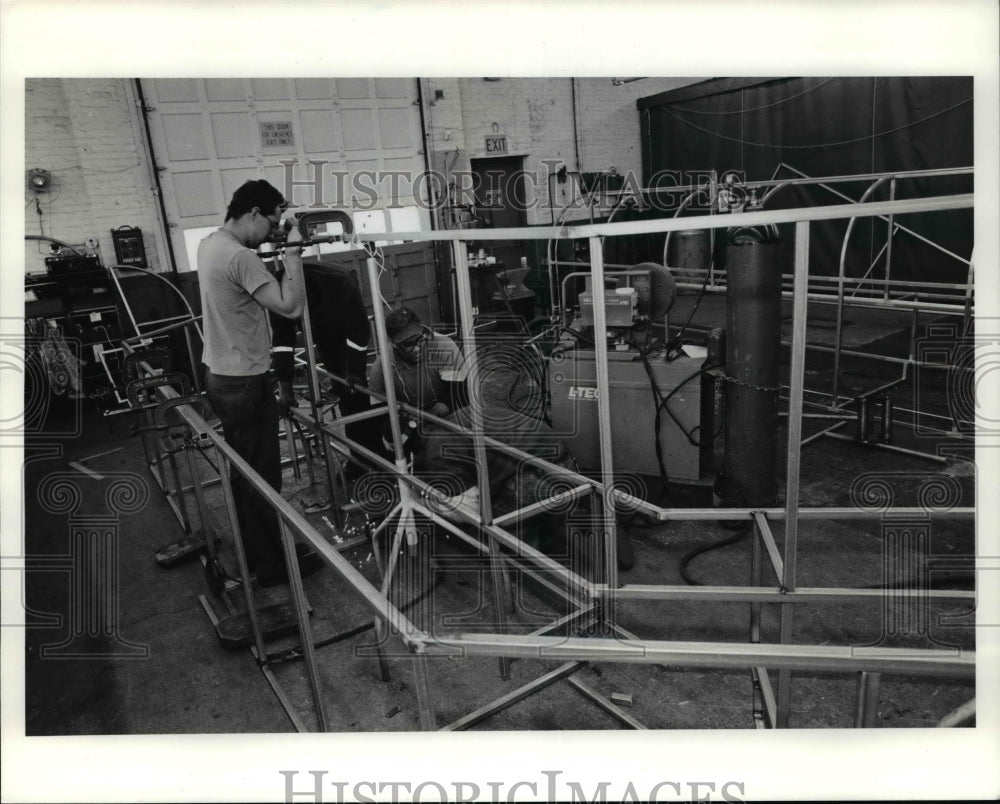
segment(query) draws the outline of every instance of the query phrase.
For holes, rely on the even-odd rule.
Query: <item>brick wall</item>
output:
[[[441,173],[470,170],[470,159],[485,157],[485,136],[495,133],[506,134],[509,154],[523,156],[532,180],[528,182],[529,224],[548,224],[553,216],[548,197],[548,174],[563,164],[571,171],[598,172],[614,166],[619,173],[641,172],[641,141],[636,99],[690,83],[698,79],[646,79],[615,85],[609,77],[576,80],[577,143],[574,139],[573,89],[569,78],[508,78],[492,81],[476,78],[434,78],[427,80],[427,121],[432,168]],[[74,245],[84,245],[89,237],[97,240],[106,264],[115,261],[110,229],[125,225],[141,227],[150,267],[159,271],[170,269],[147,153],[130,83],[125,79],[75,79],[39,78],[26,81],[26,166],[48,169],[53,177],[52,191],[37,196],[41,217],[37,213],[34,193],[25,190],[26,234],[46,234]],[[25,243],[26,271],[43,271],[47,246],[36,242]],[[574,192],[571,185],[555,185],[557,210]]]
[[[641,138],[636,99],[699,81],[695,78],[650,78],[615,85],[610,77],[579,79],[575,82],[577,135],[574,143],[574,90],[570,78],[429,79],[427,121],[433,169],[443,174],[470,170],[470,160],[486,157],[485,137],[495,133],[506,135],[509,155],[522,156],[530,177],[528,223],[534,225],[549,224],[553,216],[548,195],[548,174],[565,165],[569,171],[600,172],[614,166],[620,175],[632,170],[639,185],[641,181]],[[572,187],[554,184],[556,211],[573,195]]]
[[[105,265],[116,261],[110,230],[125,225],[141,227],[149,266],[154,271],[170,270],[162,235],[156,196],[131,89],[126,79],[83,79],[29,78],[25,86],[26,167],[47,169],[53,177],[50,192],[36,194],[25,189],[25,234],[50,236],[75,246],[84,246],[89,238],[97,240]],[[25,241],[25,271],[32,272],[44,271],[44,257],[50,252],[46,243]]]

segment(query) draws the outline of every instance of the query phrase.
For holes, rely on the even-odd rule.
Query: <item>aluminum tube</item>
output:
[[[594,605],[587,605],[558,619],[547,625],[530,633],[533,635],[544,635],[572,624],[583,618],[593,618]]]
[[[643,601],[652,600],[686,600],[735,604],[758,603],[800,604],[822,602],[846,602],[883,601],[890,598],[903,600],[907,599],[974,602],[976,598],[975,592],[966,590],[942,590],[881,588],[843,588],[801,587],[794,591],[782,591],[778,586],[715,586],[693,587],[682,585],[657,585],[627,584],[614,592],[619,599]],[[595,592],[599,595],[611,594],[612,590],[603,585],[595,585]]]
[[[797,222],[795,229],[795,269],[792,335],[793,348],[791,357],[789,411],[787,431],[787,460],[785,500],[786,518],[784,546],[784,566],[781,578],[782,589],[795,591],[798,530],[798,519],[804,375],[805,363],[805,345],[807,329],[807,285],[809,261],[810,222]],[[789,669],[779,669],[777,689],[777,727],[787,727],[790,710],[791,677]],[[782,605],[779,617],[780,643],[785,644],[791,641],[793,613],[791,607]]]
[[[472,306],[472,295],[465,241],[459,240],[453,243],[453,260],[456,272],[464,364],[467,370],[466,379],[479,493],[480,520],[484,529],[492,526],[493,518],[489,471],[483,438],[485,431],[482,407],[481,384],[475,337],[475,324]],[[508,633],[507,615],[510,598],[506,585],[505,571],[496,538],[486,529],[488,536],[495,617],[498,630],[502,633]],[[500,658],[500,673],[502,678],[507,679],[510,673],[510,661],[505,657]]]
[[[380,296],[380,288],[377,268],[373,257],[369,257],[366,261],[367,272],[372,299],[373,315],[386,399],[390,413],[389,418],[393,444],[394,456],[397,464],[401,466],[404,462],[401,431],[397,413],[399,409],[395,388],[395,383],[392,371],[393,359],[392,348],[385,325],[385,312]],[[320,424],[318,417],[314,416],[316,423]]]
[[[869,446],[905,455],[924,459],[943,464],[949,464],[949,458],[909,449],[890,444],[876,442],[872,442],[867,445]],[[823,436],[837,440],[852,441],[856,440],[852,437],[832,432],[825,432]]]
[[[764,515],[760,512],[755,512],[754,515],[755,524],[760,535],[761,541],[765,547],[772,564],[772,567],[776,577],[780,579],[784,577],[784,563],[782,559],[768,521]]]
[[[522,542],[512,534],[494,524],[487,526],[482,525],[477,516],[458,509],[454,514],[465,523],[484,530],[519,555],[531,560],[536,566],[553,574],[574,591],[586,597],[591,597],[591,586],[590,582],[573,573],[554,560]],[[363,456],[372,464],[389,472],[397,473],[405,483],[431,499],[441,499],[441,493],[414,475],[399,473],[395,466],[379,456],[362,448],[358,447]],[[419,508],[422,506],[411,504],[411,507]],[[311,420],[306,419],[307,423],[312,424]]]
[[[884,300],[888,300],[889,296],[889,284],[891,276],[891,266],[893,250],[893,240],[895,232],[894,215],[890,213],[887,217],[887,232],[885,248],[886,253],[885,274],[885,281]],[[889,200],[892,201],[896,200],[897,190],[897,178],[893,177],[890,182]]]
[[[782,182],[762,197],[762,204],[769,200],[779,189],[796,184],[808,184],[813,183],[825,190],[849,202],[855,203],[855,199],[828,186],[829,181],[853,181],[894,177],[901,178],[911,178],[937,175],[941,176],[956,175],[973,175],[974,168],[954,169],[942,169],[938,171],[910,171],[893,174],[860,174],[856,176],[834,177],[818,179],[808,177],[803,173],[790,166],[784,166],[804,177],[802,180],[790,180]],[[903,231],[939,251],[963,263],[970,262],[908,228],[897,224],[897,230]],[[884,220],[889,220],[892,215],[891,211],[886,215],[879,215]]]
[[[759,528],[756,524],[751,534],[751,552],[750,585],[755,588],[763,586],[762,539]],[[762,607],[759,602],[751,602],[749,614],[749,641],[757,644],[760,640],[760,631]]]
[[[755,668],[758,680],[770,729],[776,728],[777,716],[777,706],[773,686],[771,682],[769,671],[763,667]]]
[[[602,710],[634,730],[645,730],[649,728],[624,711],[617,705],[577,678],[571,676],[567,678],[567,683]]]
[[[250,574],[235,504],[230,476],[229,457],[217,443],[217,456],[224,498],[230,521],[242,586],[244,593],[247,613],[249,618],[253,637],[253,643],[256,648],[259,658],[265,656],[263,638],[251,589]]]
[[[316,650],[309,618],[308,603],[306,599],[296,556],[294,539],[286,522],[279,517],[279,524],[289,583],[298,625],[299,638],[306,664],[308,678],[320,731],[324,732],[329,731],[329,722],[321,686],[317,664]]]
[[[259,667],[267,682],[289,720],[298,733],[308,733],[308,728],[299,715],[285,691],[278,682],[271,668],[261,663]],[[214,628],[217,627],[220,621],[210,603],[204,595],[199,595],[199,601]],[[252,645],[250,649],[251,655],[257,660],[260,654]]]
[[[476,710],[443,727],[440,731],[459,731],[467,729],[485,720],[495,714],[523,700],[532,694],[553,684],[558,681],[571,675],[586,666],[585,662],[574,662],[566,663]]]
[[[859,675],[856,697],[854,721],[854,728],[864,728],[871,727],[876,714],[880,677],[878,673],[871,673],[863,671]]]
[[[529,659],[613,662],[632,664],[664,664],[668,666],[710,668],[751,668],[759,666],[792,670],[831,672],[858,672],[863,670],[904,675],[924,675],[971,679],[975,677],[976,661],[975,652],[956,649],[929,651],[922,649],[817,645],[760,643],[755,645],[739,643],[649,640],[627,641],[620,639],[553,636],[548,637],[467,633],[455,636],[427,636],[424,647],[428,654],[479,656],[503,655]]]
[[[602,492],[602,529],[605,579],[609,587],[613,589],[619,585],[618,578],[615,509],[615,496],[612,490],[614,476],[608,359],[607,350],[607,324],[604,297],[605,283],[602,240],[598,237],[590,237],[591,274],[594,297],[593,311],[594,319],[595,364],[598,400],[597,422],[598,426],[603,485]],[[607,616],[612,625],[616,620],[613,599],[608,601]]]
[[[417,695],[418,709],[421,727],[426,731],[433,731],[436,727],[436,721],[434,713],[428,676],[427,657],[420,655],[414,655],[410,661],[412,666],[414,687]]]
[[[839,386],[840,352],[842,345],[844,299],[844,285],[848,244],[857,218],[852,216],[848,222],[842,243],[838,271],[838,281],[837,296],[838,300],[836,322],[834,363],[833,370],[833,388],[832,393],[835,404],[838,399]],[[868,200],[878,187],[886,181],[886,176],[873,183],[868,187],[860,198],[859,203],[864,203]]]
[[[475,241],[513,240],[581,239],[606,236],[611,237],[677,231],[684,229],[705,228],[751,227],[780,223],[846,219],[852,217],[882,216],[890,213],[904,214],[973,208],[975,196],[970,193],[886,202],[853,203],[785,210],[744,212],[694,218],[671,218],[647,221],[587,224],[574,226],[474,229]],[[447,240],[458,241],[470,239],[469,230],[438,230],[431,231],[394,232],[393,237],[400,240],[423,241]],[[384,239],[385,233],[355,233],[355,237],[364,242]]]
[[[795,238],[795,295],[793,305],[792,339],[793,345],[790,370],[790,390],[787,447],[787,472],[785,496],[786,525],[785,531],[783,587],[788,590],[795,590],[795,563],[797,552],[797,537],[800,473],[800,444],[802,433],[802,418],[805,359],[805,342],[807,327],[807,302],[806,298],[810,236],[810,226],[808,222],[796,223]]]
[[[976,715],[976,699],[972,698],[948,714],[936,724],[936,728],[947,728],[959,726]]]
[[[506,527],[509,523],[518,523],[526,520],[540,513],[546,512],[554,501],[564,503],[590,493],[594,490],[589,484],[582,484],[572,489],[558,493],[548,498],[508,513],[496,518],[493,523]]]

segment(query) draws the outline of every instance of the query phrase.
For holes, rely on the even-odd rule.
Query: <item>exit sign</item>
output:
[[[506,155],[508,152],[506,135],[492,135],[485,137],[485,150],[486,154],[495,155]]]

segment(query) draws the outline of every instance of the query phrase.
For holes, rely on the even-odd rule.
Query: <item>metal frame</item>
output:
[[[440,493],[412,474],[404,459],[397,410],[462,430],[398,402],[388,375],[383,407],[362,415],[390,414],[395,458],[392,463],[348,440],[342,429],[350,416],[331,426],[298,409],[292,414],[323,440],[345,445],[353,454],[396,477],[400,502],[377,530],[384,533],[396,522],[382,588],[376,588],[269,486],[190,408],[178,407],[195,434],[214,443],[244,576],[246,568],[228,484],[228,467],[242,473],[277,512],[287,553],[294,533],[306,541],[362,598],[382,628],[401,640],[411,654],[422,729],[436,728],[425,661],[428,656],[497,656],[504,676],[507,660],[519,657],[571,662],[445,728],[463,728],[545,686],[567,677],[591,660],[751,670],[759,693],[754,709],[755,722],[773,727],[788,726],[792,670],[859,674],[856,725],[867,725],[881,675],[893,673],[969,679],[975,676],[975,652],[956,650],[865,649],[791,643],[794,607],[809,602],[864,600],[896,591],[796,587],[798,525],[817,517],[868,520],[919,509],[860,510],[798,507],[808,289],[808,241],[812,221],[971,208],[971,194],[901,201],[860,203],[773,212],[757,212],[646,222],[597,224],[569,227],[400,233],[401,239],[452,241],[457,271],[462,333],[471,368],[469,382],[477,382],[474,330],[465,240],[589,239],[591,251],[591,276],[594,288],[604,285],[603,237],[633,234],[795,222],[795,270],[793,280],[793,331],[788,426],[786,505],[779,509],[667,509],[636,499],[607,483],[584,477],[484,436],[473,393],[473,431],[477,466],[481,495],[478,513],[456,512],[463,528],[438,515],[429,503],[440,499]],[[485,457],[486,445],[571,478],[582,491],[600,497],[605,574],[598,582],[589,581],[517,539],[493,518]],[[754,525],[753,584],[743,587],[620,586],[617,574],[614,515],[617,504],[630,505],[661,520],[750,520]],[[498,633],[466,633],[445,637],[421,631],[392,603],[387,595],[402,538],[413,539],[416,515],[425,516],[490,556],[497,608]],[[646,640],[631,634],[617,623],[616,602],[627,599],[710,600],[751,603],[750,635],[747,643]],[[522,568],[579,606],[575,612],[529,634],[510,634],[505,622],[505,566]],[[292,592],[320,729],[330,728],[318,684],[318,668],[297,563],[291,560]],[[597,384],[603,478],[613,478],[607,355],[597,350]],[[780,606],[779,643],[760,643],[759,608],[766,603]],[[374,316],[379,349],[387,375],[392,358],[382,308],[376,299]],[[550,633],[580,619],[599,625],[602,637],[555,636]],[[602,343],[607,330],[604,307],[595,304],[595,338]],[[934,592],[934,599],[975,602],[975,592]],[[780,551],[770,531],[770,521],[784,520],[786,541]],[[765,554],[779,580],[778,587],[762,585]],[[257,660],[266,666],[266,652],[253,614]],[[537,503],[503,518],[504,523],[538,512]],[[950,517],[974,517],[974,508],[956,508],[943,513]],[[607,709],[585,685],[569,682],[590,700]],[[378,280],[373,259],[368,260],[369,277],[376,289]],[[355,235],[359,240],[376,240],[382,235]],[[249,584],[244,584],[251,613],[253,609]],[[626,726],[642,727],[622,716]]]
[[[974,263],[895,221],[900,212],[878,213],[877,217],[887,223],[886,240],[861,278],[846,276],[847,249],[857,217],[845,215],[849,222],[842,243],[836,276],[808,274],[809,301],[836,305],[836,334],[834,346],[806,343],[806,349],[833,354],[834,364],[829,392],[808,388],[805,392],[822,397],[823,403],[813,403],[835,420],[857,406],[852,418],[860,418],[865,399],[908,381],[910,367],[924,364],[915,354],[919,315],[923,313],[961,317],[964,332],[968,332],[974,311],[973,296]],[[764,191],[755,208],[760,209],[779,192],[790,187],[815,187],[849,203],[864,203],[880,188],[888,184],[890,201],[894,201],[900,181],[973,175],[973,168],[955,168],[812,177],[787,163],[780,163],[769,181],[745,182],[739,187],[748,191]],[[899,357],[843,348],[844,308],[850,307],[912,311],[908,356]],[[903,232],[967,267],[965,283],[899,281],[892,278],[892,244],[895,233]],[[857,398],[842,397],[839,384],[841,359],[846,356],[900,365],[902,373],[896,379]],[[673,215],[676,220],[700,194],[708,197],[709,216],[717,216],[716,203],[719,186],[713,175],[707,185],[639,189],[640,193],[669,193],[684,194]],[[706,278],[701,286],[706,292],[725,293],[724,273],[717,273],[713,263],[706,269],[688,269],[688,281],[678,280],[679,287],[700,287],[689,279],[702,275]],[[931,454],[908,450],[884,442],[866,442],[869,446],[940,462],[945,459]],[[839,422],[809,437],[807,443],[820,438],[856,440],[837,432],[845,424]],[[555,277],[560,267],[579,267],[579,263],[553,260],[550,240],[549,249],[550,292],[554,293]],[[858,200],[835,188],[837,184],[869,182]],[[563,304],[556,308],[553,294],[553,317],[565,322],[564,294],[558,297]],[[794,292],[792,275],[783,276],[784,297],[790,299]],[[696,218],[684,218],[687,230],[711,228]],[[872,272],[885,254],[885,278],[875,279]],[[910,425],[914,424],[916,411],[895,407],[894,412],[910,416]],[[666,265],[671,231],[667,231],[663,249],[663,264]],[[922,417],[950,422],[946,418],[923,411]],[[943,429],[936,432],[965,439],[963,434]],[[620,207],[620,196],[609,213],[609,222]],[[794,174],[792,179],[778,179],[782,171]],[[563,278],[563,291],[569,278],[578,274],[572,273]],[[924,431],[934,430],[924,422]],[[624,276],[628,271],[615,271]]]

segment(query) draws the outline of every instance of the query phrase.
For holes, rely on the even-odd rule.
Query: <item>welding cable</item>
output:
[[[693,548],[683,555],[678,565],[678,569],[682,578],[688,585],[695,586],[704,585],[699,581],[695,580],[687,571],[689,565],[699,555],[740,542],[750,532],[752,523],[749,521],[740,523],[739,529],[734,534],[719,541]]]
[[[661,478],[665,489],[669,481],[663,456],[662,445],[660,440],[661,424],[661,412],[665,403],[664,398],[660,391],[647,354],[648,347],[639,349],[639,354],[650,382],[655,410],[653,426],[653,433],[654,449]]]
[[[546,394],[545,384],[547,380],[544,360],[536,346],[530,345],[537,358],[537,363],[525,362],[520,369],[516,378],[507,391],[506,400],[511,409],[521,414],[545,423],[551,427],[551,422],[546,409]],[[512,399],[513,393],[521,387],[522,393],[516,399]],[[533,383],[533,387],[525,381],[525,377]],[[533,410],[540,410],[540,415]],[[523,400],[528,401],[522,405]]]
[[[678,566],[679,573],[684,581],[690,586],[699,586],[703,584],[692,577],[688,572],[688,568],[691,562],[697,557],[708,552],[735,544],[743,540],[752,528],[752,520],[737,522],[733,535],[709,544],[699,546],[690,550],[681,557]],[[731,478],[726,479],[733,492],[734,498],[728,501],[740,505],[747,505],[747,496],[738,482]],[[733,528],[732,524],[728,522],[721,522],[722,527]]]
[[[376,623],[373,619],[361,624],[313,642],[314,649],[319,649],[348,639],[375,628]],[[297,645],[282,651],[267,653],[265,657],[268,663],[275,664],[304,658],[304,653],[301,645]],[[399,611],[404,613],[422,601],[440,585],[444,571],[435,571],[433,582],[413,598],[398,607]]]
[[[691,435],[700,428],[698,425],[688,431],[684,428],[683,424],[669,407],[667,403],[677,392],[693,379],[700,376],[705,372],[705,368],[699,368],[673,388],[660,402],[660,407],[666,410],[673,420],[692,446],[700,447],[700,440],[695,440]],[[657,413],[659,416],[659,409]]]

